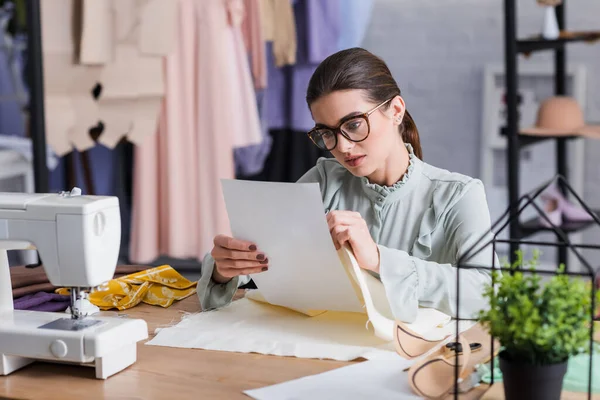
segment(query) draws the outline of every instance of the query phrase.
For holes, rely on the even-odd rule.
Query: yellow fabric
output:
[[[89,301],[103,310],[109,310],[113,308],[120,310],[132,308],[142,302],[147,304],[168,307],[175,301],[181,300],[195,293],[197,282],[190,282],[167,264],[111,280],[93,291],[89,295]],[[68,288],[58,288],[55,293],[68,295],[70,291]]]

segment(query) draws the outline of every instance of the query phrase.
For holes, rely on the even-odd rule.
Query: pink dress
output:
[[[260,0],[244,0],[245,14],[241,27],[244,38],[244,42],[251,59],[251,69],[254,80],[254,85],[256,89],[264,89],[267,85],[267,71],[266,52],[265,39],[263,35]]]
[[[177,41],[174,51],[165,59],[166,93],[156,136],[150,137],[136,147],[134,170],[134,183],[130,261],[134,263],[149,263],[161,255],[179,258],[202,258],[213,247],[213,237],[219,233],[230,234],[229,222],[221,191],[220,178],[234,179],[233,148],[259,144],[262,140],[252,76],[240,28],[244,15],[243,0],[178,0],[179,6]]]

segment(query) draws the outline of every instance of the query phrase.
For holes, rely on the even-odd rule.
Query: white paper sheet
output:
[[[254,242],[269,257],[269,270],[252,276],[254,281],[268,302],[298,310],[325,310],[359,312],[364,312],[352,282],[338,257],[328,229],[319,187],[318,183],[278,183],[235,180],[222,180],[222,187],[233,236]]]
[[[411,366],[413,361],[408,361],[398,356],[392,359],[367,361],[323,373],[294,380],[258,389],[243,391],[246,395],[257,400],[351,400],[355,399],[400,400],[413,400],[422,398],[413,393],[408,382],[408,372],[402,371]]]

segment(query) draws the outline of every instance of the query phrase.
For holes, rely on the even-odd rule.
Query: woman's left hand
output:
[[[351,247],[359,265],[363,268],[379,273],[379,265],[380,261],[378,245],[373,241],[368,228],[366,222],[359,213],[350,211],[332,211],[327,214],[327,220],[331,236],[338,251],[347,241]]]

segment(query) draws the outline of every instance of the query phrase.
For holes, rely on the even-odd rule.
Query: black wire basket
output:
[[[596,272],[588,260],[581,254],[581,250],[600,250],[600,245],[582,244],[571,243],[567,234],[561,227],[554,225],[547,215],[536,202],[539,196],[551,186],[556,185],[561,188],[566,197],[570,194],[576,199],[579,204],[593,220],[589,225],[600,227],[600,218],[588,206],[560,174],[523,196],[516,202],[510,205],[500,218],[491,225],[491,233],[485,234],[463,254],[456,266],[456,338],[460,333],[459,321],[478,321],[477,319],[460,317],[460,270],[474,269],[513,273],[517,271],[525,273],[532,273],[551,276],[561,274],[591,279],[591,317],[589,333],[588,399],[592,399],[592,360],[594,348],[594,321],[598,320],[595,314],[596,306]],[[571,272],[567,267],[563,273],[556,270],[540,270],[531,271],[521,268],[509,268],[498,265],[496,253],[498,244],[510,245],[512,250],[527,245],[542,246],[570,251],[580,261],[584,272]],[[538,241],[516,238],[500,239],[499,236],[513,221],[518,222],[524,211],[531,207],[534,209],[539,218],[547,222],[549,227],[548,232],[554,233],[558,240],[552,241]],[[490,244],[492,248],[492,255],[489,265],[469,264],[467,260],[484,251],[489,251]],[[455,399],[459,399],[459,353],[455,352],[455,381],[453,393]],[[495,361],[494,337],[490,337],[491,357],[491,376],[490,387],[494,386],[494,365]],[[496,281],[492,277],[492,286],[495,291]]]

